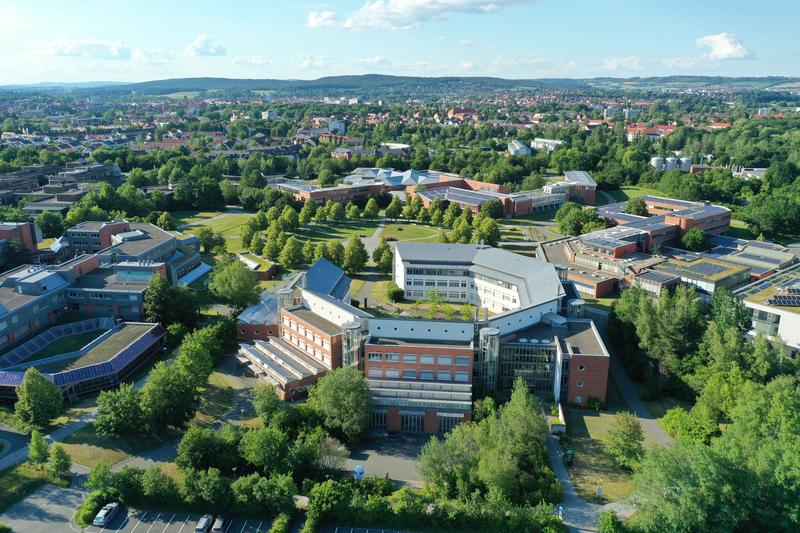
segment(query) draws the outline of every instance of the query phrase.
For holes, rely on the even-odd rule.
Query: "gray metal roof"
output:
[[[453,244],[419,243],[398,242],[395,246],[395,250],[399,255],[402,261],[417,263],[458,264],[471,264],[476,254],[481,246],[477,244]]]

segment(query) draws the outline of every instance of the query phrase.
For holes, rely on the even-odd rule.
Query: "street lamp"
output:
[[[232,468],[233,474],[235,479],[237,479],[236,475],[237,467],[235,466],[233,467]]]

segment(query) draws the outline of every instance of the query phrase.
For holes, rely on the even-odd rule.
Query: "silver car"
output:
[[[96,526],[103,527],[109,524],[118,511],[119,509],[119,503],[113,502],[102,507],[93,520],[93,525]]]

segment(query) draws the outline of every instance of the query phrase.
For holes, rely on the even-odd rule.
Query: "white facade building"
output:
[[[557,302],[565,294],[554,267],[550,264],[500,249],[474,244],[430,244],[398,243],[395,248],[394,269],[394,282],[405,291],[406,299],[415,300],[424,298],[432,292],[439,293],[445,301],[464,304],[468,303],[494,314],[508,313],[516,310]]]
[[[531,149],[522,142],[518,140],[513,140],[508,143],[508,151],[510,155],[531,155]]]

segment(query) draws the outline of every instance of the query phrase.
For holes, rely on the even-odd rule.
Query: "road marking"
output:
[[[256,533],[259,533],[260,530],[262,525],[263,521],[260,521],[256,529]]]
[[[148,529],[146,533],[149,533],[150,531],[159,519],[161,515],[161,513],[159,512],[155,519]]]
[[[230,521],[228,523],[227,527],[226,527],[224,532],[222,533],[227,533],[230,528],[231,527],[233,523],[233,519],[230,519]]]
[[[173,513],[173,514],[169,521],[165,526],[165,527],[162,531],[162,533],[166,532],[167,528],[171,525],[172,521],[174,518],[176,514],[177,513]]]
[[[129,521],[131,513],[131,511],[128,511],[125,518],[118,528],[115,533],[117,533],[125,526],[126,526]]]
[[[180,533],[185,526],[191,516],[192,515],[187,515],[187,516],[183,523],[178,531],[178,533]]]
[[[138,527],[141,523],[146,517],[147,516],[147,512],[146,512],[144,513],[143,513],[136,525],[131,531],[131,533],[133,533]]]
[[[248,521],[246,519],[239,533],[243,533],[244,530],[247,525]]]

